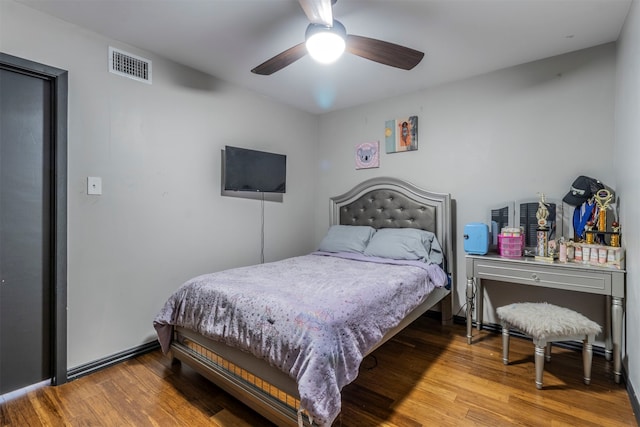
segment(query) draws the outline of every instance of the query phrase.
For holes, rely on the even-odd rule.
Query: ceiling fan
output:
[[[298,0],[310,22],[305,34],[305,42],[296,45],[280,53],[254,68],[250,72],[261,75],[269,75],[284,68],[306,55],[311,48],[312,40],[316,36],[332,38],[342,47],[335,59],[345,50],[355,55],[386,65],[406,70],[413,69],[422,59],[425,53],[406,47],[375,39],[346,33],[345,27],[338,21],[333,19],[332,5],[338,0]]]

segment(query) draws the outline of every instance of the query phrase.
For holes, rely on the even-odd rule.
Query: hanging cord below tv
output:
[[[264,193],[260,193],[262,194],[261,201],[261,264],[265,263],[264,262],[264,226],[265,222],[264,220],[265,216],[264,212],[265,200]]]

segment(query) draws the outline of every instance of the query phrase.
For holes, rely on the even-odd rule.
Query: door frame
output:
[[[67,122],[68,112],[68,75],[67,71],[0,52],[0,68],[44,79],[50,81],[52,89],[51,98],[51,107],[52,115],[51,128],[52,142],[50,151],[51,209],[50,213],[52,220],[51,253],[53,258],[50,280],[52,287],[52,317],[51,328],[52,346],[51,350],[52,362],[51,380],[53,385],[59,385],[67,382],[67,195],[67,144],[68,126]]]

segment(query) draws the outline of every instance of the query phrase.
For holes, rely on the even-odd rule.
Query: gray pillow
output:
[[[428,261],[440,265],[444,263],[444,257],[443,252],[438,240],[434,234],[431,244]]]
[[[372,236],[376,233],[376,229],[372,227],[367,226],[332,225],[326,235],[320,243],[319,250],[329,252],[342,252],[363,253]]]
[[[399,229],[393,228],[386,229],[380,229],[372,238],[364,252],[365,255],[387,258],[405,260],[421,260],[427,262],[432,262],[438,264],[442,263],[442,255],[440,246],[433,232],[418,229],[406,228]]]

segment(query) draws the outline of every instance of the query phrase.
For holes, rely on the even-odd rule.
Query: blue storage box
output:
[[[489,228],[487,224],[481,223],[470,223],[464,226],[464,251],[470,254],[484,255],[488,252],[489,244]]]

